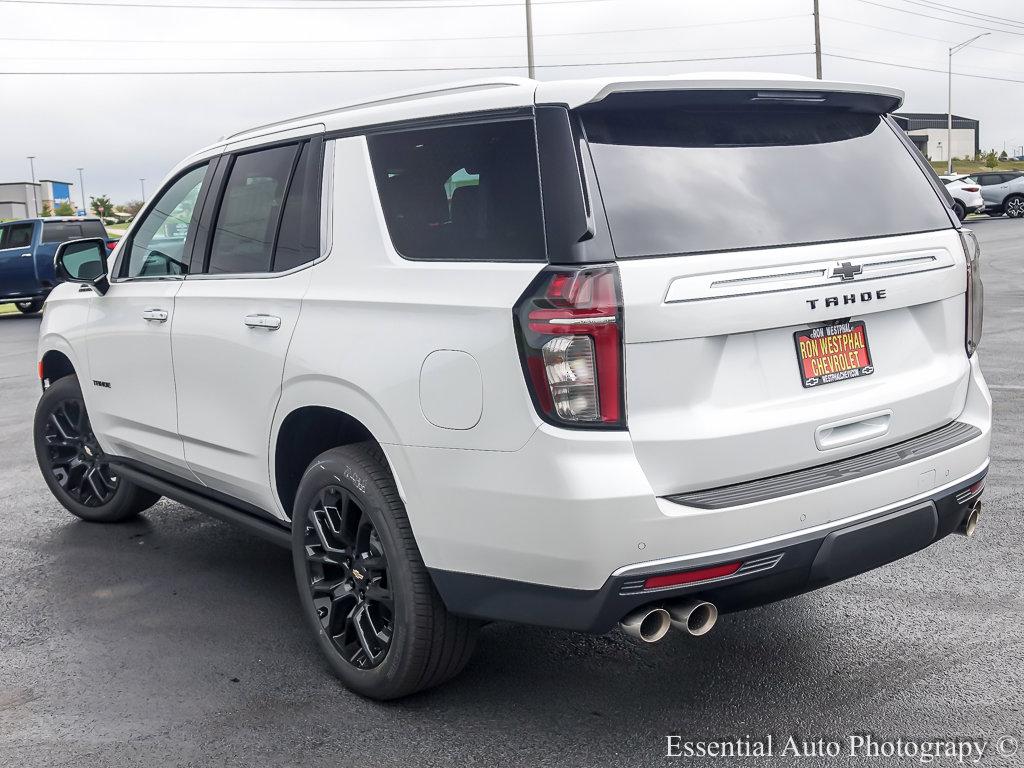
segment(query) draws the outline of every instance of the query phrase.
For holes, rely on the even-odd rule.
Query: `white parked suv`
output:
[[[64,244],[56,260],[65,278],[46,303],[40,341],[41,396],[35,422],[36,451],[44,478],[59,502],[86,521],[124,521],[167,496],[291,547],[302,606],[326,659],[346,684],[365,696],[391,699],[443,682],[466,665],[481,621],[504,620],[602,633],[618,626],[651,643],[673,628],[702,635],[719,615],[800,593],[896,560],[975,524],[988,463],[991,403],[975,350],[982,331],[978,243],[952,216],[941,183],[888,115],[902,100],[896,89],[785,77],[713,76],[560,81],[492,80],[398,95],[254,129],[204,149],[176,167],[108,260],[102,240]],[[764,194],[784,178],[786,195]]]

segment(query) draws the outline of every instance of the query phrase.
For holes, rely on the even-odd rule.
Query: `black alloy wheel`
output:
[[[87,507],[101,507],[113,498],[119,480],[106,460],[91,429],[84,402],[81,398],[68,398],[59,402],[49,413],[44,431],[44,439],[49,461],[49,471],[58,484],[71,499]]]
[[[349,664],[358,669],[370,669],[382,663],[387,656],[394,633],[394,600],[388,576],[388,563],[379,534],[357,498],[347,489],[337,485],[324,488],[315,498],[306,513],[305,526],[306,579],[320,624],[335,649]]]
[[[82,519],[94,522],[119,522],[132,518],[158,501],[159,494],[140,487],[120,476],[104,454],[93,431],[82,392],[76,376],[70,375],[58,379],[47,386],[37,405],[33,425],[33,437],[37,462],[45,482],[56,499],[69,511]]]
[[[370,441],[331,448],[313,459],[300,479],[292,507],[292,546],[293,564],[302,612],[330,669],[352,691],[375,700],[393,700],[439,685],[457,675],[467,663],[475,645],[478,622],[448,613],[423,561],[389,463],[380,446]]]

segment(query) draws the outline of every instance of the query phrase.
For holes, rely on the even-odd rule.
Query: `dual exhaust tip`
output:
[[[663,639],[671,628],[676,628],[694,636],[701,636],[707,633],[715,626],[718,616],[718,611],[715,605],[709,602],[700,600],[681,600],[668,603],[662,606],[644,606],[628,614],[620,623],[621,629],[629,635],[647,643],[653,643]]]
[[[975,534],[979,521],[982,508],[982,503],[978,499],[971,507],[960,526],[957,532],[964,536],[971,537]]]

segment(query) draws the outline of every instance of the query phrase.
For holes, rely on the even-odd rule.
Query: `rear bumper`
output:
[[[503,620],[598,633],[610,631],[621,618],[638,606],[693,596],[712,602],[723,612],[737,611],[791,597],[850,577],[894,561],[925,548],[958,529],[982,492],[975,488],[987,474],[987,461],[984,468],[968,477],[891,509],[872,513],[855,522],[803,533],[778,541],[771,541],[687,558],[685,563],[639,566],[620,569],[598,590],[575,590],[431,568],[432,578],[450,611],[482,619]],[[728,563],[743,563],[735,574],[704,582],[675,587],[644,589],[648,577]]]

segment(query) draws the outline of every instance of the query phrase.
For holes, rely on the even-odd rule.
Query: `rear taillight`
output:
[[[980,187],[974,186],[964,186],[962,189],[967,192],[975,193],[980,191]]]
[[[984,294],[981,272],[980,253],[980,245],[972,230],[960,229],[960,235],[967,261],[966,314],[966,349],[968,356],[973,355],[979,345],[983,328]]]
[[[540,274],[521,297],[514,310],[516,328],[523,368],[532,397],[539,414],[549,422],[563,426],[595,428],[625,428],[623,381],[622,305],[617,266],[608,265],[599,267],[549,268]]]

